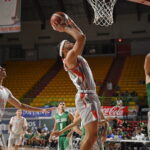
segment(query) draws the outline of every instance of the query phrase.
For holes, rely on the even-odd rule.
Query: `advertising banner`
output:
[[[101,106],[102,111],[104,114],[104,116],[110,116],[119,117],[123,116],[128,115],[128,107],[126,106],[120,106],[122,107],[114,106]]]

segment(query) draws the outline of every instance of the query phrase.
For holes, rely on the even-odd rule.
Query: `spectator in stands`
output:
[[[111,128],[109,128],[107,136],[107,138],[113,139],[114,137],[114,133],[113,133]]]
[[[127,128],[129,126],[129,122],[128,124],[127,120],[124,120],[122,126],[123,124],[123,127]]]
[[[32,140],[33,134],[33,133],[31,129],[30,128],[26,130],[28,131],[25,132],[24,139],[24,144],[27,145],[32,145],[31,138]]]
[[[43,144],[43,142],[42,131],[39,127],[34,134],[31,140],[32,141],[32,145],[35,146],[35,145],[40,146],[44,145]]]
[[[27,129],[27,122],[25,118],[23,117],[22,116],[22,110],[19,110],[19,108],[16,112],[16,116],[12,117],[10,120],[9,125],[9,129],[10,133],[8,141],[8,148],[10,149],[14,149],[15,147],[15,150],[18,150],[19,146],[21,145],[23,141],[24,135]]]
[[[112,82],[110,81],[108,82],[107,83],[107,90],[112,90],[113,88]]]
[[[48,129],[48,128],[46,124],[44,124],[42,130],[46,131],[47,133]]]
[[[120,131],[119,130],[119,129],[115,130],[114,131],[114,139],[122,139],[122,136]]]
[[[116,102],[116,106],[119,106],[117,107],[123,106],[123,102],[121,98],[118,98]]]

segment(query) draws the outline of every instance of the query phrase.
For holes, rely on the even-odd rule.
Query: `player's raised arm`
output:
[[[67,20],[64,22],[66,23],[60,23],[54,24],[56,23],[51,23],[52,26],[54,30],[58,31],[59,32],[64,32],[68,34],[74,38],[75,40],[75,41],[74,45],[70,48],[68,53],[65,59],[65,63],[68,67],[69,66],[73,64],[76,64],[76,60],[78,55],[81,55],[85,45],[86,37],[82,31],[74,22],[71,18],[68,17],[63,19]],[[66,47],[65,42],[64,47],[64,48]],[[56,15],[56,21],[57,19],[58,15],[57,17]],[[65,49],[64,51],[66,51]]]

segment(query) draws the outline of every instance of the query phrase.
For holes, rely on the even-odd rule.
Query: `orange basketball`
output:
[[[50,19],[50,23],[52,26],[55,25],[62,24],[60,25],[66,24],[68,19],[68,15],[63,12],[57,12],[53,14]]]

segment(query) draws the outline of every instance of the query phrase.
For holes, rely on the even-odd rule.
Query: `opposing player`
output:
[[[76,43],[72,43],[67,40],[63,40],[60,44],[60,48],[59,53],[63,60],[64,68],[68,73],[70,77],[70,78],[76,87],[78,91],[76,95],[75,101],[77,110],[79,111],[84,128],[85,127],[86,131],[86,135],[85,135],[81,145],[81,150],[90,150],[92,146],[95,142],[97,140],[98,124],[100,117],[100,104],[99,99],[96,93],[96,88],[92,73],[90,68],[87,62],[81,55],[85,45],[86,39],[86,37],[79,27],[73,22],[73,20],[68,17],[69,18],[66,24],[64,25],[58,24],[54,24],[52,25],[53,29],[59,32],[64,32],[68,34],[74,38]]]
[[[84,127],[82,127],[81,119],[78,111],[76,111],[74,117],[73,123],[72,123],[63,129],[59,131],[56,131],[52,132],[52,135],[57,136],[55,137],[59,136],[68,130],[70,130],[72,128],[74,132],[79,133],[77,134],[81,135],[81,141],[84,138],[86,131]],[[102,113],[100,114],[103,116],[101,116],[103,120],[102,119],[99,123],[99,130],[100,132],[98,133],[99,139],[98,138],[97,142],[93,143],[95,144],[93,145],[91,150],[104,150],[103,144],[106,140],[107,132],[108,125],[108,121],[112,119],[110,118],[105,119]],[[73,145],[72,144],[68,145],[69,149],[68,147],[69,150],[71,149],[75,149],[71,146]],[[81,124],[81,129],[79,129],[77,125],[78,125]],[[104,128],[102,128],[100,127],[104,126]],[[70,148],[71,147],[73,148]]]
[[[12,117],[9,123],[9,131],[10,133],[8,141],[8,146],[9,150],[13,149],[18,150],[19,147],[22,143],[24,135],[27,129],[27,122],[25,118],[23,117],[22,116],[22,110],[18,109],[16,112],[16,116]]]
[[[147,92],[148,106],[150,109],[150,53],[148,54],[147,55],[145,59],[144,67],[145,75],[146,88]],[[150,140],[150,110],[148,113],[148,136]]]
[[[52,108],[44,109],[32,107],[28,105],[22,103],[17,99],[14,97],[10,90],[3,86],[2,83],[3,85],[3,80],[5,79],[7,75],[6,76],[6,72],[5,68],[4,68],[0,66],[0,122],[1,122],[3,114],[4,114],[5,110],[6,103],[8,102],[18,109],[27,110],[25,111],[41,112],[45,112],[50,111],[56,108]],[[1,145],[0,147],[2,147]]]
[[[146,86],[147,90],[148,104],[148,105],[150,109],[150,53],[148,54],[147,55],[145,59],[144,67],[145,75]]]
[[[58,113],[56,113],[55,117],[55,121],[53,131],[57,131],[55,130],[59,131],[66,127],[67,126],[73,121],[73,117],[72,114],[66,111],[65,110],[65,104],[64,102],[60,102],[58,106]],[[69,131],[65,132],[63,134],[59,136],[58,140],[58,144],[59,150],[66,150],[67,135],[69,134]],[[51,143],[52,136],[50,136],[49,140]]]

